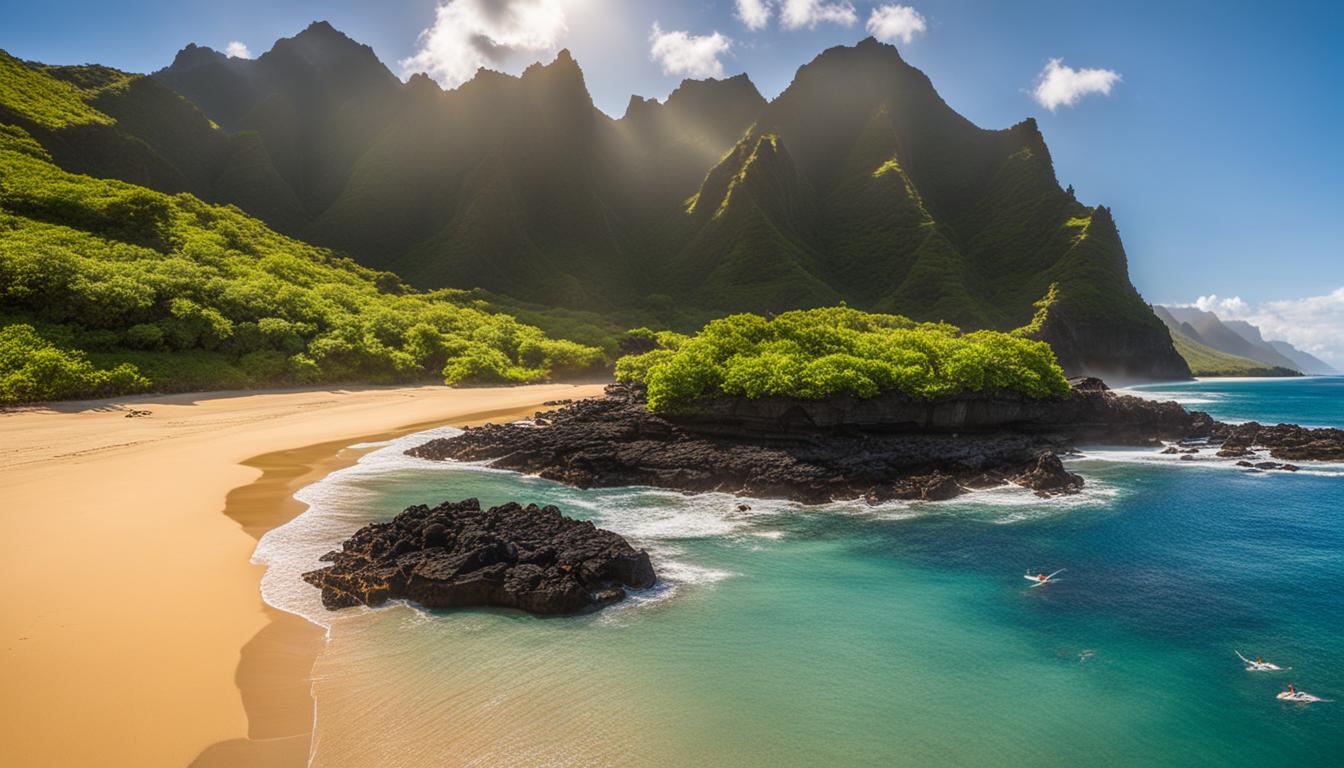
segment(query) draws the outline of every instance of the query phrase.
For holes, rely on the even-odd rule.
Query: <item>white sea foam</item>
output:
[[[983,519],[995,524],[1009,524],[1039,520],[1070,514],[1083,509],[1103,507],[1111,503],[1121,492],[1119,488],[1088,477],[1082,489],[1075,493],[1064,494],[1042,498],[1030,489],[1013,484],[1002,485],[964,495],[952,501],[938,503],[947,506],[949,512],[968,517]]]
[[[651,541],[723,537],[736,534],[766,519],[787,512],[792,505],[786,502],[751,499],[749,506],[739,497],[722,493],[707,493],[690,495],[664,490],[637,488],[601,490],[589,493],[575,492],[566,502],[572,510],[584,510],[586,517],[596,518],[605,527],[630,538],[642,541]],[[749,509],[738,509],[745,504]]]
[[[286,524],[273,529],[261,537],[251,562],[268,566],[261,585],[263,599],[270,605],[300,615],[319,625],[328,627],[333,615],[321,606],[320,593],[302,580],[301,573],[321,567],[320,556],[338,547],[344,539],[368,522],[366,508],[377,500],[379,494],[360,484],[370,479],[405,469],[432,470],[433,463],[403,455],[406,449],[432,438],[453,436],[461,431],[454,428],[437,428],[391,441],[359,444],[360,448],[376,448],[351,465],[297,491],[295,498],[308,506],[307,510]]]
[[[1275,459],[1266,451],[1253,451],[1251,456],[1231,458],[1216,456],[1216,448],[1196,444],[1202,453],[1194,454],[1163,454],[1159,448],[1124,448],[1108,446],[1087,446],[1079,448],[1078,454],[1070,458],[1071,462],[1086,462],[1090,461],[1160,466],[1177,466],[1190,469],[1231,471],[1278,476],[1290,475],[1344,477],[1344,467],[1337,463],[1306,461],[1287,461]],[[1238,465],[1239,460],[1254,463],[1270,461],[1292,464],[1300,469],[1296,472],[1284,471],[1259,471],[1251,472],[1250,468]],[[1192,459],[1183,459],[1182,455],[1190,455]]]
[[[1120,394],[1134,396],[1145,400],[1159,402],[1176,402],[1183,405],[1210,405],[1224,402],[1226,395],[1219,393],[1201,391],[1163,390],[1151,391],[1139,388],[1121,388],[1114,391]]]
[[[301,580],[302,573],[323,566],[319,559],[372,519],[387,519],[394,510],[372,509],[383,497],[372,485],[405,474],[408,478],[427,473],[471,473],[485,475],[513,475],[520,483],[550,483],[507,470],[491,468],[477,462],[431,461],[405,455],[405,450],[435,438],[454,436],[462,431],[445,426],[382,443],[360,444],[360,448],[375,448],[353,464],[299,490],[294,497],[309,506],[303,514],[262,536],[252,561],[269,567],[262,580],[262,597],[270,604],[327,627],[338,616],[358,616],[370,609],[357,609],[334,614],[321,606],[320,593]],[[783,534],[758,528],[770,518],[802,508],[797,503],[752,499],[748,509],[739,509],[745,500],[725,493],[684,494],[660,489],[640,488],[581,490],[554,486],[547,492],[568,514],[589,519],[630,539],[634,545],[648,549],[658,562],[659,584],[651,589],[633,593],[630,605],[642,605],[670,598],[681,586],[713,584],[735,574],[693,562],[676,541],[709,538],[763,540]]]

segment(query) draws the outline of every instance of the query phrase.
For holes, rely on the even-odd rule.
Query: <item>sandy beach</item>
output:
[[[7,764],[28,766],[89,764],[153,766],[301,764],[307,756],[312,709],[307,677],[323,639],[317,627],[264,605],[258,587],[263,568],[249,562],[258,537],[302,511],[293,490],[357,459],[360,452],[344,446],[443,424],[481,423],[526,415],[548,400],[594,396],[600,384],[468,389],[433,387],[332,389],[149,396],[71,403],[0,413],[0,576],[7,586],[4,611],[0,611],[0,676],[5,681],[0,708]],[[149,411],[147,416],[127,418],[131,409]]]

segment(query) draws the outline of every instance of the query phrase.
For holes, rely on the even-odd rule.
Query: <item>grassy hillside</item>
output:
[[[0,115],[7,111],[11,119],[19,118],[47,128],[60,128],[75,125],[98,124],[112,124],[112,119],[86,104],[79,89],[71,85],[46,76],[41,72],[0,51]]]
[[[1301,375],[1297,371],[1279,367],[1269,367],[1250,359],[1227,354],[1195,342],[1183,334],[1173,333],[1173,342],[1178,353],[1186,360],[1195,376],[1269,377]]]
[[[130,184],[68,173],[53,165],[47,151],[19,126],[0,126],[0,403],[143,391],[360,381],[526,382],[602,365],[604,355],[596,348],[553,338],[506,315],[488,313],[459,292],[417,293],[391,274],[373,271],[327,251],[284,237],[232,207],[211,206],[188,194],[167,195]]]

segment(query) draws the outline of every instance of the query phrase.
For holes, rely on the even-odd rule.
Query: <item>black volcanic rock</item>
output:
[[[1082,479],[1063,471],[1055,454],[1081,439],[1147,444],[1159,437],[1174,439],[1209,429],[1207,416],[1189,413],[1174,403],[1158,403],[1113,393],[1089,379],[1069,396],[1038,405],[1007,397],[1001,400],[975,397],[933,403],[898,397],[822,401],[740,400],[734,405],[719,399],[702,401],[696,412],[665,417],[648,411],[641,390],[613,384],[603,399],[584,400],[548,414],[539,426],[489,425],[407,450],[420,458],[480,461],[581,487],[647,485],[696,492],[717,491],[814,503],[863,497],[872,503],[891,499],[938,500],[954,497],[968,488],[983,488],[1015,481],[1042,491],[1071,492],[1081,485]]]
[[[1067,493],[1080,489],[1084,483],[1082,477],[1065,469],[1058,455],[1051,453],[1040,455],[1036,463],[1014,479],[1017,484],[1037,491],[1038,495],[1046,496],[1057,493]]]
[[[1283,460],[1344,461],[1344,430],[1333,428],[1309,428],[1288,424],[1264,426],[1255,421],[1236,425],[1218,424],[1211,432],[1212,437],[1223,441],[1218,457],[1240,457],[1252,455],[1251,447],[1268,448],[1272,457]]]
[[[634,549],[619,535],[562,515],[556,507],[510,503],[482,511],[476,498],[456,503],[447,502],[433,508],[421,505],[408,508],[390,522],[367,525],[343,543],[343,548],[321,558],[334,564],[302,575],[306,581],[322,590],[323,605],[332,610],[361,604],[376,606],[390,599],[405,598],[431,608],[494,606],[520,609],[537,614],[566,614],[610,604],[626,597],[625,587],[640,589],[651,587],[657,579],[646,552]]]
[[[1269,448],[1278,459],[1344,460],[1344,431],[1292,426],[1226,425],[1172,402],[1158,402],[1114,393],[1097,379],[1074,379],[1069,396],[1036,401],[1008,393],[985,393],[928,401],[887,393],[865,400],[838,396],[829,400],[705,398],[686,411],[665,416],[648,411],[640,388],[612,384],[602,399],[584,400],[540,416],[532,425],[489,425],[411,448],[407,453],[424,459],[479,461],[584,488],[644,485],[694,492],[715,491],[812,503],[861,498],[873,503],[889,500],[944,500],[968,491],[1015,482],[1045,495],[1078,491],[1084,479],[1066,470],[1057,455],[1081,443],[1156,445],[1165,440],[1187,445],[1223,444],[1219,456],[1253,455],[1252,447]],[[1163,451],[1193,461],[1198,447],[1172,447]]]

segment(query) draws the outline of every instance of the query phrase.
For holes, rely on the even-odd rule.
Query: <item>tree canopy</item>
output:
[[[990,390],[1003,390],[1039,398],[1066,394],[1069,385],[1048,344],[1005,333],[984,331],[962,334],[956,327],[939,323],[916,323],[902,316],[866,313],[842,306],[785,312],[771,319],[753,314],[739,314],[712,321],[691,337],[669,334],[660,336],[658,349],[621,358],[616,365],[618,379],[647,385],[649,408],[664,411],[686,406],[701,396],[719,394],[750,398],[775,396],[817,399],[842,394],[865,398],[893,389],[913,397],[930,398]]]

